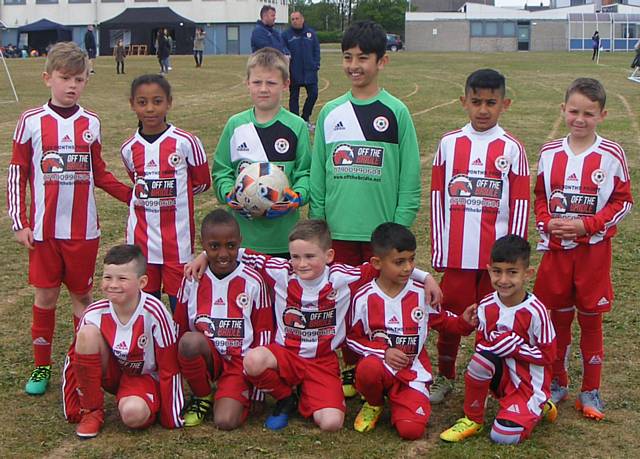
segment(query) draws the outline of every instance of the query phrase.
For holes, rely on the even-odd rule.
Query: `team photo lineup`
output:
[[[201,429],[208,423],[223,431],[243,430],[253,417],[268,432],[288,430],[296,417],[325,433],[351,429],[369,436],[384,428],[408,443],[426,438],[432,411],[453,410],[453,422],[428,438],[447,445],[479,436],[499,445],[517,445],[536,436],[536,428],[577,410],[588,424],[608,420],[601,388],[605,358],[603,324],[614,303],[612,239],[633,205],[630,172],[622,145],[596,132],[608,116],[606,87],[598,79],[577,75],[558,97],[562,115],[553,139],[541,139],[534,165],[517,136],[502,128],[499,120],[512,104],[508,89],[509,75],[488,67],[466,73],[458,102],[468,121],[442,133],[430,164],[430,187],[425,187],[424,166],[412,115],[404,102],[381,86],[379,78],[390,64],[385,30],[373,21],[359,21],[349,25],[335,54],[351,89],[312,112],[318,96],[319,51],[312,63],[316,81],[302,79],[291,57],[273,41],[258,43],[246,63],[246,89],[253,105],[229,117],[211,152],[186,123],[172,124],[173,89],[166,64],[160,61],[162,73],[132,74],[127,100],[139,126],[119,147],[121,163],[103,161],[100,116],[79,104],[94,65],[82,48],[71,42],[59,42],[47,53],[43,78],[51,96],[45,104],[22,112],[15,128],[7,177],[7,209],[12,233],[28,259],[28,279],[33,297],[31,332],[33,363],[30,375],[20,375],[29,404],[51,391],[60,392],[59,410],[79,439],[97,438],[107,423],[122,423],[126,430],[143,430],[157,423],[167,429]],[[101,226],[110,220],[94,196],[96,186],[128,208],[120,244],[100,245]],[[51,359],[56,323],[69,317],[55,311],[65,290],[71,304],[73,327],[64,363]],[[578,332],[574,344],[583,362],[579,378],[568,377],[573,332]],[[418,265],[419,230],[430,239],[430,265]],[[203,219],[196,218],[196,195],[208,205]],[[416,228],[418,212],[426,212],[429,228]],[[285,108],[282,94],[295,89],[295,101]],[[299,116],[300,87],[305,87],[306,101]],[[453,393],[463,393],[463,403],[451,405]],[[431,351],[427,345],[431,328],[437,331]],[[25,323],[15,333],[28,335]],[[299,38],[283,35],[283,44]]]

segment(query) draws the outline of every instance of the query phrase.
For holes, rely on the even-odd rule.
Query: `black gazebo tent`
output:
[[[72,41],[72,30],[60,24],[44,19],[38,21],[18,28],[18,33],[28,33],[28,48],[35,49],[40,53],[44,53],[50,44],[54,44],[61,41]]]
[[[112,31],[123,30],[129,31],[131,35],[131,44],[147,44],[150,53],[155,53],[155,37],[158,29],[166,27],[174,40],[175,54],[191,54],[193,47],[193,39],[196,24],[192,21],[177,14],[170,7],[151,7],[149,8],[127,8],[122,13],[107,21],[100,23],[100,55],[111,55],[114,44],[112,38]]]

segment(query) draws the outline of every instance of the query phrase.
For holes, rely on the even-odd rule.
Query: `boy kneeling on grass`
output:
[[[479,322],[475,350],[465,374],[464,417],[457,420],[453,426],[440,434],[441,439],[450,442],[457,442],[482,432],[486,400],[490,389],[500,405],[490,433],[492,441],[503,444],[518,444],[529,436],[542,417],[553,423],[557,417],[557,408],[551,400],[551,365],[556,355],[556,335],[546,308],[535,295],[527,292],[526,283],[534,275],[534,270],[529,264],[531,248],[528,242],[518,235],[507,235],[497,240],[492,248],[490,262],[487,266],[494,292],[487,295],[479,304],[477,313]]]
[[[347,337],[348,346],[363,357],[356,366],[355,387],[366,400],[354,422],[355,431],[363,432],[372,431],[382,413],[387,395],[391,411],[391,421],[402,439],[415,440],[422,437],[431,412],[429,397],[429,387],[433,379],[430,361],[425,347],[429,328],[446,331],[453,334],[468,335],[474,330],[477,323],[476,304],[469,306],[460,317],[430,304],[422,283],[410,278],[415,266],[416,239],[410,230],[401,225],[389,222],[379,225],[372,234],[371,245],[374,254],[370,262],[379,271],[379,277],[360,288],[354,296],[353,305],[353,325]]]
[[[143,429],[153,424],[159,412],[161,425],[167,428],[181,427],[183,423],[180,413],[183,407],[183,392],[177,357],[177,342],[174,322],[161,301],[142,291],[147,282],[146,261],[140,248],[134,245],[119,245],[110,249],[104,259],[102,290],[106,298],[90,305],[81,319],[75,342],[66,358],[63,376],[63,406],[66,419],[71,422],[79,422],[75,432],[82,440],[97,436],[104,422],[104,394],[103,389],[116,395],[118,409],[123,422],[128,428]]]

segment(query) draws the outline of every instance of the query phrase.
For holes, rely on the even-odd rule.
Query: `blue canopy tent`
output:
[[[18,34],[28,33],[28,45],[29,49],[36,49],[40,54],[44,53],[49,45],[62,41],[72,41],[72,30],[60,24],[44,19],[35,22],[18,28]]]

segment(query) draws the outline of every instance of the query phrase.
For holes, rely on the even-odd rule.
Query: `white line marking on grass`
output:
[[[417,112],[412,113],[411,115],[415,117],[429,112],[442,107],[453,104],[459,101],[457,100],[459,99],[453,99],[453,100],[443,103],[437,105]]]
[[[321,80],[326,84],[320,89],[319,89],[318,93],[320,93],[324,91],[330,87],[330,81],[324,78],[321,78]]]
[[[637,120],[636,116],[633,112],[631,107],[626,98],[620,94],[615,95],[620,99],[626,110],[631,120],[631,123],[633,127],[633,131],[636,132],[636,136],[635,140],[639,147],[640,145],[640,126]]]
[[[410,98],[411,97],[418,93],[420,87],[419,86],[417,83],[414,83],[414,90],[410,93],[402,97],[404,99]]]
[[[562,115],[560,115],[555,121],[550,132],[547,137],[548,140],[552,140],[556,138],[559,129],[564,119]]]
[[[435,77],[424,75],[421,77],[424,78],[448,83],[453,84],[458,87],[461,88],[463,93],[464,93],[465,88],[464,84],[459,83],[449,80]]]

